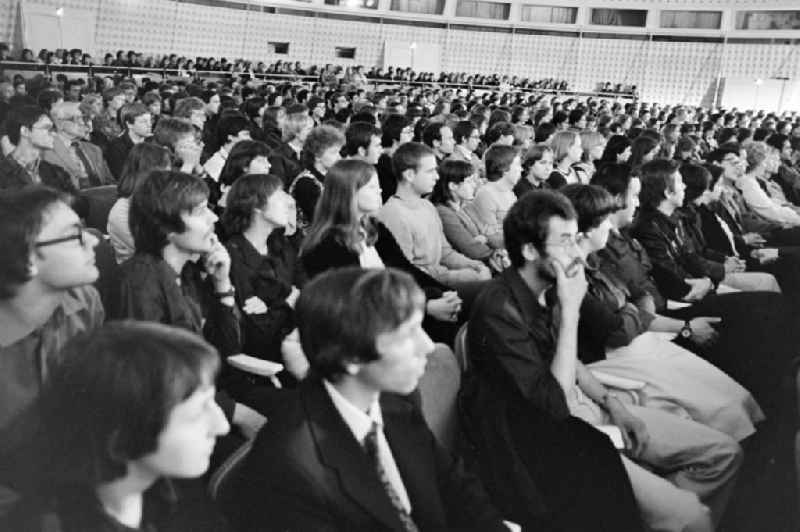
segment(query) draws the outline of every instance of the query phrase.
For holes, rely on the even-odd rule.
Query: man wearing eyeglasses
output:
[[[52,148],[43,151],[42,159],[60,167],[68,172],[74,185],[80,189],[110,184],[114,182],[107,164],[99,147],[82,139],[86,137],[88,125],[77,102],[63,102],[53,105],[51,112],[51,117],[56,129]]]
[[[56,190],[41,186],[30,186],[15,190],[0,191],[0,240],[3,244],[4,259],[0,261],[0,377],[0,460],[28,443],[31,433],[26,428],[23,415],[34,402],[54,365],[60,362],[60,350],[68,340],[79,333],[92,330],[102,324],[105,314],[98,293],[91,284],[98,278],[94,249],[99,240],[84,229],[77,214],[67,203],[68,199]],[[0,482],[0,517],[13,498]]]
[[[69,175],[65,170],[42,159],[42,155],[45,150],[52,149],[54,145],[54,125],[48,115],[38,106],[26,105],[12,109],[9,113],[6,122],[6,131],[10,141],[15,147],[11,153],[0,160],[0,189],[19,188],[31,184],[43,184],[71,194],[76,194],[77,190]]]

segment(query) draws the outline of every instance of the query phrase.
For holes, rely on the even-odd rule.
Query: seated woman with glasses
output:
[[[64,350],[64,363],[54,369],[31,420],[38,426],[35,442],[25,452],[33,460],[20,460],[16,467],[11,467],[11,476],[18,478],[26,496],[6,524],[9,530],[56,530],[67,532],[126,530],[165,531],[175,516],[178,492],[169,478],[194,479],[206,473],[217,437],[226,434],[230,427],[215,399],[214,380],[220,364],[216,350],[193,333],[164,325],[138,322],[120,322],[106,325],[91,334],[73,339]],[[194,516],[191,530],[200,530],[213,521],[205,510],[202,517]]]
[[[316,216],[303,242],[300,255],[307,275],[311,278],[329,269],[353,265],[372,268],[395,267],[411,274],[429,297],[426,304],[426,326],[434,339],[450,344],[455,334],[455,326],[462,302],[456,293],[409,262],[389,229],[374,217],[381,204],[380,189],[377,174],[373,165],[359,160],[350,159],[337,162],[327,173],[325,188],[320,198]]]

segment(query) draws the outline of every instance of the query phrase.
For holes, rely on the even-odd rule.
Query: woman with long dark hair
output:
[[[360,160],[343,160],[332,166],[326,177],[326,185],[317,207],[314,220],[308,231],[301,248],[301,259],[307,275],[311,278],[328,269],[354,265],[365,267],[395,267],[411,274],[428,296],[426,307],[426,328],[434,338],[451,343],[455,333],[454,325],[459,317],[461,301],[455,292],[409,262],[389,229],[373,216],[381,206],[380,188],[374,166]]]

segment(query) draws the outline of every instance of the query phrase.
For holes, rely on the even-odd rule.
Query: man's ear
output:
[[[358,147],[357,150],[357,154],[361,157],[366,157],[367,153],[367,149],[363,147]]]
[[[413,182],[416,174],[416,170],[409,168],[405,170],[401,173],[402,181],[405,181],[409,183]]]
[[[522,245],[521,252],[523,258],[527,261],[532,262],[536,260],[540,257],[540,253],[538,251],[532,243],[527,243]]]

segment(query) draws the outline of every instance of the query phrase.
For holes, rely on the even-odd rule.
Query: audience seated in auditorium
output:
[[[392,233],[406,256],[411,262],[441,282],[450,286],[476,281],[489,280],[490,270],[480,261],[469,258],[454,250],[444,235],[441,222],[434,206],[423,196],[431,193],[438,178],[435,154],[429,147],[417,143],[407,143],[396,150],[392,160],[394,173],[398,181],[397,193],[386,202],[377,215]]]
[[[595,261],[595,254],[605,248],[613,224],[611,217],[630,218],[638,203],[634,197],[620,214],[615,200],[608,191],[598,186],[573,184],[561,189],[576,210],[579,235],[578,247],[590,267],[585,271],[589,288],[582,302],[578,336],[579,359],[591,369],[645,383],[640,404],[685,416],[724,433],[740,442],[755,432],[754,423],[764,419],[763,414],[749,392],[712,365],[672,342],[683,330],[683,321],[656,314],[652,298],[642,289],[632,291],[613,275],[591,266]],[[713,338],[713,329],[705,331]]]
[[[402,270],[412,275],[427,296],[425,323],[426,330],[436,341],[452,344],[456,331],[454,324],[465,317],[461,312],[461,299],[453,290],[410,262],[406,257],[389,229],[374,217],[381,205],[379,197],[380,191],[374,167],[362,161],[348,159],[336,163],[328,173],[325,190],[321,196],[317,212],[319,216],[311,226],[301,248],[301,257],[306,274],[312,278],[329,269],[357,265],[376,268],[391,267]]]
[[[531,192],[514,205],[505,221],[505,239],[514,265],[478,297],[468,328],[468,348],[474,371],[469,420],[488,456],[483,456],[495,498],[508,496],[508,488],[494,485],[522,464],[526,464],[513,477],[522,478],[528,487],[523,499],[537,504],[515,510],[565,526],[600,529],[615,519],[630,519],[630,509],[619,508],[617,512],[609,512],[608,494],[588,493],[577,499],[587,504],[583,511],[576,510],[574,500],[565,509],[564,496],[574,497],[575,481],[565,490],[565,479],[590,474],[594,466],[576,462],[575,457],[602,448],[600,442],[592,443],[591,430],[576,417],[593,425],[616,424],[621,431],[632,459],[643,462],[643,468],[627,457],[622,458],[644,521],[651,527],[667,530],[711,530],[725,508],[741,458],[741,450],[729,436],[698,423],[659,410],[633,405],[627,407],[592,376],[576,357],[578,319],[586,285],[580,253],[576,246],[577,226],[575,211],[564,196],[550,192]],[[548,290],[555,281],[560,313],[557,337],[553,337]],[[666,465],[681,474],[672,477],[674,485],[644,468],[649,466],[658,470]],[[497,458],[497,448],[507,449],[511,458]],[[618,523],[609,529],[632,529],[635,525]],[[675,446],[675,434],[681,434],[682,445]],[[578,490],[592,489],[584,479]],[[523,407],[527,415],[513,414]],[[566,450],[570,444],[579,446],[574,451]],[[606,468],[614,468],[606,458]],[[538,415],[531,416],[531,405]]]
[[[34,403],[51,371],[63,357],[62,349],[69,339],[80,333],[92,330],[102,324],[104,312],[98,292],[90,285],[98,279],[94,249],[98,242],[94,235],[84,229],[78,216],[69,206],[69,199],[57,191],[41,186],[29,186],[17,190],[0,192],[0,239],[4,244],[6,256],[0,263],[0,321],[3,325],[0,329],[0,444],[0,460],[29,444],[29,432],[11,429],[11,424]],[[3,488],[4,480],[0,484],[0,515],[4,514],[14,497]]]
[[[242,530],[329,529],[360,531],[387,530],[507,530],[498,511],[491,505],[477,479],[466,473],[460,461],[449,456],[438,444],[416,407],[402,396],[414,391],[434,345],[422,327],[425,297],[410,275],[393,270],[368,270],[349,268],[324,273],[309,283],[296,303],[301,343],[311,365],[311,375],[281,409],[275,412],[258,436],[244,466],[240,486]]]

